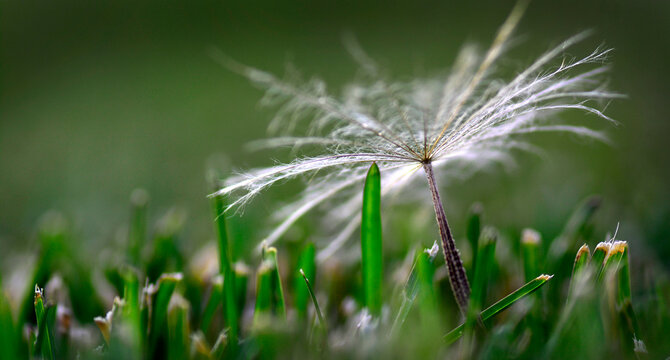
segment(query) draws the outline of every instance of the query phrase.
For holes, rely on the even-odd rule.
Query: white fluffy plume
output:
[[[242,74],[268,91],[263,102],[279,106],[279,111],[270,125],[270,131],[282,130],[282,136],[258,143],[262,147],[293,146],[298,153],[309,144],[312,156],[300,156],[290,163],[249,171],[227,179],[225,186],[212,195],[228,195],[231,200],[229,210],[243,205],[264,189],[283,180],[299,177],[310,178],[297,199],[277,212],[282,217],[279,224],[264,240],[273,244],[296,221],[307,212],[326,202],[332,205],[326,211],[327,229],[340,231],[319,253],[320,260],[330,255],[348,239],[359,223],[360,190],[370,164],[375,161],[381,170],[383,196],[394,194],[411,197],[419,189],[426,195],[425,184],[409,186],[416,181],[426,182],[420,170],[424,163],[432,163],[438,177],[466,177],[494,163],[512,164],[511,150],[537,151],[522,139],[525,134],[548,131],[568,133],[583,137],[606,141],[606,136],[588,126],[562,123],[554,114],[565,110],[588,112],[591,117],[612,121],[597,107],[602,101],[621,96],[604,89],[603,75],[607,70],[605,62],[610,50],[599,48],[582,58],[568,58],[562,55],[566,49],[584,38],[584,34],[577,35],[549,50],[511,79],[503,81],[495,77],[496,61],[506,45],[508,37],[519,18],[513,13],[500,30],[492,45],[484,55],[478,55],[471,46],[463,48],[448,75],[398,82],[389,81],[380,75],[376,65],[357,46],[350,46],[351,53],[360,64],[365,76],[347,87],[341,96],[330,95],[322,81],[314,80],[304,83],[285,81],[265,72],[242,65],[220,54],[219,58],[231,69]],[[308,129],[297,134],[296,129]]]

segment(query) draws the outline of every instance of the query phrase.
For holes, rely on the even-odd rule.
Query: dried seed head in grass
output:
[[[230,69],[243,75],[268,91],[262,103],[278,105],[279,110],[269,129],[280,136],[258,143],[263,147],[292,147],[299,156],[291,162],[245,172],[229,178],[221,189],[212,195],[228,195],[232,198],[228,209],[237,208],[271,185],[301,176],[310,181],[296,199],[277,212],[281,223],[264,239],[269,245],[279,239],[290,226],[307,212],[330,200],[338,200],[327,209],[323,231],[340,231],[319,254],[318,259],[322,260],[333,254],[360,224],[360,188],[372,161],[381,169],[383,197],[425,198],[421,168],[428,178],[443,245],[452,280],[467,288],[467,281],[446,220],[435,181],[436,176],[450,180],[466,178],[497,163],[507,167],[514,165],[513,150],[540,152],[523,139],[525,135],[542,132],[559,132],[607,142],[606,135],[585,124],[574,125],[562,122],[554,115],[563,111],[579,111],[610,122],[615,122],[604,114],[598,104],[621,96],[605,90],[603,76],[609,68],[604,64],[612,50],[600,48],[581,58],[562,56],[566,49],[585,38],[585,34],[576,35],[543,54],[508,80],[500,80],[498,59],[508,46],[508,40],[523,12],[526,2],[522,0],[513,10],[498,32],[490,48],[480,56],[471,45],[461,50],[449,74],[394,82],[384,76],[375,63],[356,46],[351,46],[353,58],[360,63],[364,77],[348,85],[340,97],[329,93],[324,82],[314,79],[304,83],[281,79],[269,73],[243,65],[220,53],[212,54]],[[460,296],[459,303],[463,304],[465,293]]]
[[[228,209],[239,207],[273,184],[297,177],[309,177],[309,182],[296,201],[280,210],[285,219],[265,240],[271,245],[297,220],[308,211],[333,198],[346,199],[330,209],[328,219],[332,228],[342,229],[341,223],[351,220],[360,207],[360,186],[372,161],[381,168],[383,196],[416,193],[423,174],[417,174],[425,163],[431,163],[438,175],[451,179],[465,178],[496,163],[513,166],[512,150],[539,151],[521,139],[523,135],[549,131],[562,132],[607,142],[605,135],[590,128],[587,123],[576,125],[563,124],[555,115],[562,111],[577,110],[614,122],[597,108],[598,101],[621,96],[605,90],[602,76],[609,68],[604,63],[612,50],[599,48],[579,60],[560,55],[568,48],[586,37],[580,33],[549,50],[507,82],[502,82],[496,76],[495,60],[507,45],[506,39],[494,43],[483,59],[468,45],[462,50],[448,75],[412,79],[408,81],[392,81],[382,76],[374,63],[366,62],[361,65],[368,70],[365,78],[350,84],[341,96],[330,95],[322,81],[314,79],[306,83],[294,83],[256,69],[245,66],[219,54],[226,66],[240,73],[268,91],[262,103],[279,105],[280,109],[270,125],[271,129],[293,131],[262,142],[267,147],[295,146],[297,153],[307,144],[320,149],[317,156],[301,156],[289,163],[244,172],[227,179],[225,185],[213,195],[231,195],[232,199]],[[292,130],[307,128],[303,134]]]

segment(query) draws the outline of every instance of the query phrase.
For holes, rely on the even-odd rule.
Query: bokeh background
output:
[[[94,251],[114,241],[129,219],[129,195],[134,188],[143,187],[151,194],[150,214],[153,220],[175,205],[189,214],[182,246],[193,249],[213,236],[205,172],[208,167],[246,168],[271,164],[273,159],[290,160],[290,155],[247,151],[244,144],[263,137],[273,110],[257,105],[263,93],[213,60],[208,51],[213,46],[244,63],[282,75],[288,63],[308,76],[324,78],[334,93],[355,76],[357,68],[342,44],[342,33],[354,32],[364,49],[398,79],[435,74],[449,67],[458,49],[468,41],[486,48],[513,5],[513,1],[132,1],[86,2],[62,1],[2,1],[0,12],[0,250],[29,253],[36,245],[35,226],[40,216],[52,208],[63,212],[72,223],[83,251]],[[608,105],[606,113],[620,122],[621,126],[607,128],[614,146],[576,140],[566,135],[535,136],[530,140],[546,149],[547,157],[519,155],[519,168],[512,172],[485,173],[466,182],[444,184],[446,208],[457,234],[462,234],[462,220],[471,202],[482,201],[488,221],[503,229],[538,228],[549,237],[558,233],[573,207],[588,194],[602,194],[604,201],[598,220],[599,232],[613,231],[620,221],[619,238],[632,242],[632,261],[652,261],[670,267],[670,182],[668,99],[670,92],[670,2],[648,0],[604,1],[536,1],[531,5],[515,34],[515,44],[503,61],[520,69],[543,51],[572,35],[591,28],[595,33],[568,53],[575,56],[584,55],[600,44],[616,49],[611,59],[610,89],[629,95]],[[260,240],[277,200],[288,199],[297,186],[289,185],[276,188],[254,202],[237,223],[250,229],[243,240],[252,243]],[[563,116],[595,122],[593,117],[571,112]]]

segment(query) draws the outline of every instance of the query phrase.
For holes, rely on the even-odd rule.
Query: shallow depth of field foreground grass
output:
[[[40,252],[31,274],[25,277],[24,293],[3,293],[0,304],[0,345],[3,359],[25,358],[64,359],[84,358],[117,359],[320,358],[521,358],[659,358],[668,353],[670,283],[660,275],[640,293],[632,294],[632,270],[629,259],[635,249],[611,235],[593,233],[591,221],[602,201],[595,195],[576,205],[560,236],[549,240],[530,228],[519,234],[501,235],[476,204],[468,214],[467,236],[457,243],[468,250],[464,259],[472,290],[468,312],[461,314],[450,290],[442,257],[436,245],[424,240],[407,252],[381,253],[380,221],[363,221],[369,229],[362,231],[363,259],[315,261],[315,246],[308,241],[263,249],[250,264],[231,259],[230,242],[245,240],[228,238],[225,216],[216,216],[225,204],[218,196],[212,202],[218,246],[209,246],[189,259],[180,251],[177,239],[184,220],[176,213],[167,213],[157,225],[147,224],[147,194],[138,189],[132,196],[132,210],[126,249],[101,249],[103,261],[91,266],[76,251],[75,233],[60,214],[49,213],[39,223]],[[371,178],[379,175],[378,171],[370,171],[364,196],[375,198],[380,190]],[[362,217],[380,219],[379,206],[366,206]]]
[[[667,163],[668,102],[670,7],[654,0],[635,0],[606,3],[503,1],[460,2],[296,2],[173,2],[155,1],[80,4],[63,0],[53,4],[3,3],[0,48],[0,359],[670,359],[670,168]],[[205,160],[209,176],[199,173]]]

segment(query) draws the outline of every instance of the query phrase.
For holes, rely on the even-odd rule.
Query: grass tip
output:
[[[583,244],[579,249],[576,256],[577,260],[576,258],[576,262],[584,256],[588,257],[590,254],[590,249],[588,245],[587,244]]]
[[[626,241],[616,241],[614,242],[613,242],[610,248],[610,252],[615,253],[623,253],[626,249],[628,246]]]
[[[133,190],[130,197],[131,204],[137,207],[142,207],[146,206],[149,200],[149,195],[147,191],[143,189],[140,188]]]
[[[180,271],[176,273],[166,273],[162,274],[159,278],[159,282],[162,281],[171,281],[178,282],[182,280],[183,279],[183,275]]]
[[[595,250],[596,251],[604,251],[607,253],[608,253],[611,247],[611,243],[609,242],[599,242],[596,247]]]
[[[538,245],[539,245],[541,240],[541,236],[539,232],[533,229],[527,228],[522,230],[522,234],[521,241],[523,244]]]
[[[541,274],[543,275],[540,275],[535,279],[547,281],[551,279],[555,275]]]
[[[616,241],[612,243],[611,243],[608,250],[605,258],[605,262],[607,262],[612,256],[616,256],[621,255],[624,253],[627,248],[627,242],[625,241]]]
[[[233,264],[234,268],[234,272],[237,274],[248,275],[251,273],[251,268],[250,270],[249,266],[242,262],[237,262]]]

